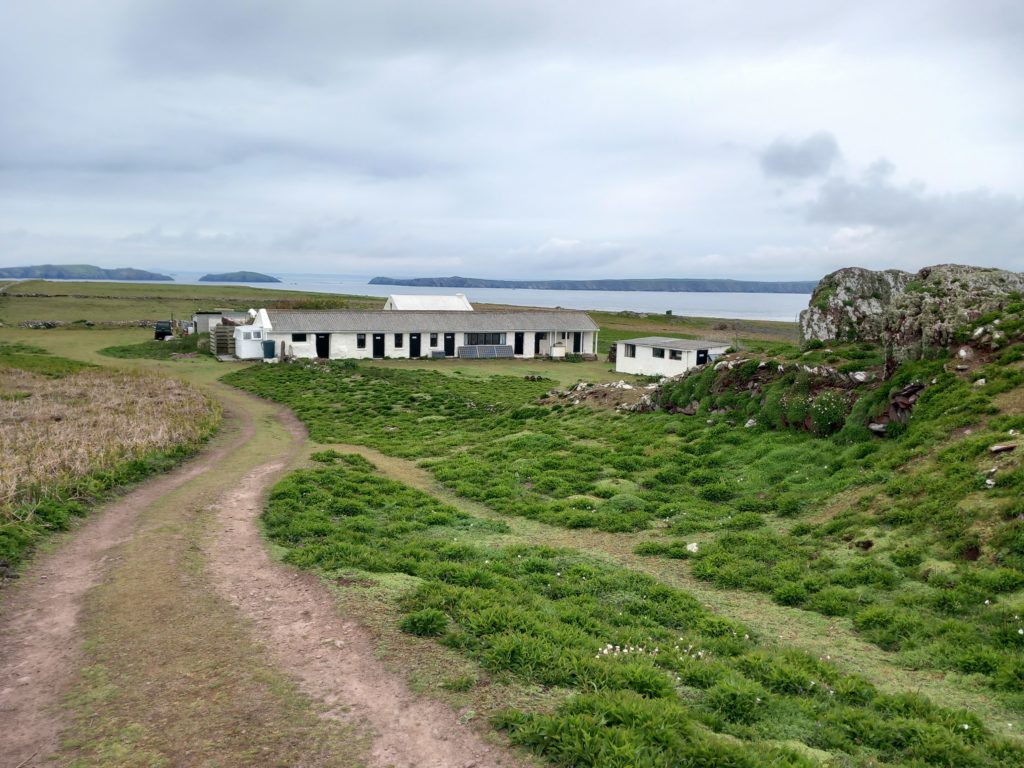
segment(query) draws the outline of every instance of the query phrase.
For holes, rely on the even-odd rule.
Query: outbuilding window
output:
[[[438,345],[438,333],[430,333],[430,347],[435,349]]]
[[[624,356],[630,358],[635,358],[636,354],[636,346],[632,344],[624,344]]]
[[[404,344],[404,334],[396,333],[394,336],[394,346],[397,348],[402,348]]]
[[[506,342],[506,334],[502,333],[465,333],[465,342],[467,346],[482,345],[504,345]]]
[[[682,361],[682,352],[679,350],[669,350],[669,357],[671,360]]]
[[[366,333],[358,333],[356,336],[356,343],[358,349],[366,349]]]
[[[307,342],[307,333],[291,333],[291,342]]]
[[[250,331],[243,331],[242,336],[243,340],[251,340],[252,338],[252,332]]]
[[[662,348],[653,347],[652,350],[652,354],[654,358],[659,358],[663,359],[665,356],[665,350]]]

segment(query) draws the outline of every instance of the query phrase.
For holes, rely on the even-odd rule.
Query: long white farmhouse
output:
[[[343,359],[347,358],[490,357],[560,357],[570,354],[592,355],[596,353],[599,328],[585,312],[553,310],[495,311],[407,311],[290,310],[260,309],[249,311],[253,322],[234,328],[236,356],[245,359],[279,359],[283,357]]]
[[[727,350],[729,345],[723,342],[706,340],[691,340],[653,336],[625,340],[617,342],[616,355],[616,372],[644,375],[672,376],[681,374],[694,367],[709,362]]]

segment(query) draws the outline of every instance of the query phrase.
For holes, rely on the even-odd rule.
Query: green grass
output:
[[[849,764],[869,764],[1017,766],[1024,757],[1021,747],[992,736],[974,714],[943,709],[914,694],[887,695],[856,675],[846,674],[830,663],[793,650],[767,651],[746,627],[708,612],[694,599],[655,580],[569,550],[502,543],[502,523],[479,519],[378,475],[362,456],[320,455],[330,466],[296,472],[274,487],[264,519],[271,540],[286,549],[285,560],[331,574],[340,572],[399,573],[416,579],[400,601],[403,628],[422,636],[431,636],[474,661],[489,673],[572,692],[554,712],[510,710],[495,720],[517,742],[532,748],[556,765],[592,766],[759,765],[815,765],[806,748],[819,750]]]
[[[986,447],[1024,424],[1024,416],[996,417],[993,397],[1021,385],[1022,371],[994,364],[978,372],[989,380],[985,388],[943,371],[942,361],[907,362],[886,385],[868,389],[849,411],[815,413],[823,397],[806,376],[791,371],[769,383],[762,399],[750,397],[745,378],[757,370],[757,363],[725,372],[708,371],[682,380],[683,400],[699,399],[702,413],[692,419],[663,412],[627,415],[581,407],[539,406],[533,403],[550,385],[506,377],[468,378],[403,366],[384,368],[349,364],[265,366],[233,373],[226,381],[290,405],[320,443],[360,443],[394,456],[417,459],[445,486],[502,514],[565,527],[629,533],[658,525],[667,535],[645,545],[644,554],[682,557],[694,535],[704,543],[694,562],[694,574],[721,587],[763,592],[782,604],[851,619],[863,639],[899,653],[904,664],[974,675],[990,684],[1011,708],[1024,709],[1018,690],[1024,642],[1012,617],[1023,613],[1020,510],[1021,472],[1013,462],[992,489],[985,489]],[[908,429],[888,441],[874,438],[862,421],[886,403],[890,394],[913,380],[928,382]],[[814,433],[838,432],[827,440],[764,416],[773,393],[804,398]],[[935,452],[957,429],[980,429],[969,441]],[[839,494],[852,494],[856,504],[829,509]],[[919,551],[925,564],[908,565],[908,550]],[[744,430],[743,421],[758,416],[762,426]],[[733,409],[726,417],[711,412],[722,407]],[[870,552],[853,544],[870,539]],[[976,547],[983,556],[968,560]]]
[[[143,455],[79,477],[69,482],[46,487],[38,499],[0,507],[0,559],[15,567],[20,566],[34,549],[49,535],[72,528],[76,520],[87,515],[93,506],[107,500],[127,486],[138,483],[157,473],[168,471],[198,451],[202,443],[196,442],[171,449],[147,452]]]
[[[379,309],[383,303],[381,298],[315,293],[224,285],[200,286],[159,282],[142,284],[109,282],[59,282],[32,280],[9,285],[0,295],[0,322],[15,326],[24,321],[58,321],[87,331],[89,324],[101,326],[112,323],[190,318],[194,312],[214,308],[245,310],[254,307]]]
[[[88,364],[66,358],[50,355],[48,351],[38,346],[17,342],[12,343],[0,341],[0,367],[12,368],[56,378],[62,377],[93,366]]]
[[[98,353],[114,358],[125,359],[140,358],[161,360],[170,359],[180,355],[195,354],[209,355],[209,334],[200,334],[196,336],[181,336],[159,341],[153,339],[137,344],[114,346],[100,349]]]

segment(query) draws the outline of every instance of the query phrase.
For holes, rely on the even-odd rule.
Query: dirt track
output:
[[[224,431],[201,455],[170,474],[152,480],[96,512],[53,550],[39,557],[19,581],[0,594],[0,767],[62,764],[71,760],[104,766],[111,747],[103,734],[103,702],[90,704],[92,721],[83,722],[62,701],[82,687],[82,667],[109,669],[121,687],[153,686],[145,692],[128,690],[109,704],[111,723],[128,712],[142,733],[133,748],[174,765],[251,765],[244,728],[236,743],[226,739],[216,749],[202,742],[202,724],[167,722],[169,717],[213,719],[223,714],[211,693],[224,694],[225,680],[203,683],[203,666],[217,666],[230,685],[250,670],[231,669],[251,658],[270,667],[226,699],[225,708],[249,707],[226,726],[257,724],[264,735],[297,719],[278,701],[280,684],[260,682],[274,674],[296,687],[316,716],[304,732],[289,731],[286,754],[302,754],[302,764],[461,768],[519,764],[513,756],[481,740],[449,707],[411,693],[404,680],[384,668],[366,631],[340,614],[328,590],[313,576],[273,562],[264,547],[257,521],[264,494],[304,447],[305,433],[290,414],[224,388],[228,418]],[[339,743],[317,736],[318,749],[305,750],[299,741],[333,719],[350,728],[345,756],[322,745]],[[259,650],[250,658],[235,649],[249,645]],[[82,648],[85,643],[105,649],[106,657]],[[276,745],[260,747],[268,760]],[[129,757],[115,764],[137,764]],[[164,690],[170,701],[158,701]]]

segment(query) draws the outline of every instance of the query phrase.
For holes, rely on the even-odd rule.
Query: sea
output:
[[[796,322],[801,310],[807,307],[811,294],[766,293],[617,291],[475,288],[445,288],[387,285],[370,285],[368,277],[321,274],[277,274],[282,283],[242,283],[256,288],[386,297],[392,294],[447,294],[464,293],[471,303],[503,304],[517,306],[613,311],[628,311],[662,314],[670,311],[673,315]],[[217,285],[209,282],[200,283],[198,279],[204,273],[166,272],[180,284]]]

